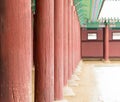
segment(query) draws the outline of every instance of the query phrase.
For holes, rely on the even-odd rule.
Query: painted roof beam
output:
[[[97,19],[95,19],[97,15],[96,15],[98,8],[100,0],[95,0],[93,5],[92,14],[91,21],[93,22]]]
[[[97,18],[98,19],[100,15],[100,13],[104,4],[105,0],[101,0],[101,6],[100,6]]]
[[[96,15],[94,19],[96,21],[98,17],[98,14],[100,10],[103,0],[99,0],[98,5],[98,7],[96,11]]]
[[[74,4],[77,12],[77,14],[81,24],[85,23],[86,20],[88,16],[88,11],[89,7],[88,9],[89,5],[89,0],[74,0]]]
[[[103,0],[74,0],[74,4],[77,12],[77,14],[80,20],[81,18],[82,20],[82,25],[84,21],[84,25],[86,23],[87,25],[87,22],[93,20],[91,21],[96,21],[99,14],[99,11],[101,7],[102,3]]]

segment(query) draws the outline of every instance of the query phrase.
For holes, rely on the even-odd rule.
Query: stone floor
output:
[[[77,81],[74,82],[78,84],[78,86],[71,86],[70,84],[67,86],[71,87],[76,95],[74,96],[65,96],[64,98],[68,100],[68,102],[120,102],[120,61],[113,61],[106,63],[105,63],[101,61],[84,61],[81,67],[82,68],[80,73],[80,71],[77,73],[75,74],[81,79]]]

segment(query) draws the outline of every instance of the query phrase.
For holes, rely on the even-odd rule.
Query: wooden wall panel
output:
[[[99,58],[103,58],[103,29],[89,30],[88,30],[84,28],[82,28],[82,37],[81,35],[82,39],[82,58],[94,58],[98,57]],[[88,40],[88,33],[96,33],[97,35],[97,40]]]

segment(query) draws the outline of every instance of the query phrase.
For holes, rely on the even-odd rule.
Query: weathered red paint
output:
[[[82,36],[81,38],[82,34],[82,27],[80,25],[80,59],[82,59]]]
[[[80,26],[79,25],[78,17],[76,16],[76,67],[80,60]],[[77,15],[77,14],[76,14]]]
[[[77,57],[76,62],[77,66],[79,62],[80,62],[81,58],[81,29],[80,24],[77,16],[77,23],[76,21],[77,25],[77,48],[78,48],[76,57]]]
[[[68,75],[68,0],[64,0],[64,85],[66,86],[67,85]]]
[[[54,0],[50,0],[48,3],[48,0],[36,0],[36,7],[35,22],[35,26],[34,30],[35,36],[35,49],[34,55],[35,59],[35,102],[53,102],[54,98]],[[28,102],[27,100],[26,102]]]
[[[81,49],[82,51],[81,42],[81,27],[79,22],[78,20],[78,24],[79,30],[78,35],[79,41],[77,42],[80,42],[78,46],[79,46],[79,53],[78,57],[79,56],[78,60],[78,64],[80,60],[81,62],[81,51],[82,53]]]
[[[31,0],[2,0],[0,4],[0,76],[0,102],[31,102],[32,94],[32,89],[31,91],[32,85],[32,42],[31,23]]]
[[[73,46],[76,48],[74,48],[75,52],[75,68],[77,64],[78,57],[77,54],[78,56],[78,49],[79,51],[78,44],[78,37],[77,39],[78,33],[78,28],[77,15],[75,13],[75,27],[74,25],[75,29],[75,44],[77,45]]]
[[[114,30],[110,29],[109,32],[109,57],[116,58],[120,58],[120,40],[114,40],[112,39],[113,35],[113,33],[119,33],[120,31],[120,30]]]
[[[80,27],[77,14],[75,10],[75,8],[73,5],[73,71],[74,71],[78,64],[81,58],[80,57],[80,45],[81,43],[80,40],[81,42],[80,38],[81,40],[80,33]]]
[[[95,57],[102,58],[103,58],[103,29],[93,30],[88,30],[84,28],[82,30],[82,57],[85,58],[83,57],[87,58],[85,57],[91,58],[95,58],[93,57],[97,58]],[[97,40],[87,40],[88,38],[88,33],[97,33]],[[90,50],[87,50],[88,49]]]
[[[105,57],[104,55],[105,59],[104,57],[105,61],[108,61],[109,59],[109,27],[110,26],[106,25],[105,30],[105,43],[104,41],[105,45],[104,48],[105,46]]]
[[[75,7],[74,6],[72,7],[73,13],[73,72],[74,72],[76,64],[76,56],[74,55],[76,55],[75,51],[77,50],[76,47],[76,41],[77,43],[76,38],[76,30],[75,17]]]
[[[69,56],[68,63],[68,69],[69,67],[68,72],[68,79],[70,79],[72,75],[72,68],[73,64],[72,59],[72,5],[71,4],[72,0],[69,0],[69,5],[68,3],[69,7],[68,5],[69,11],[69,19],[68,17],[69,23],[68,22],[69,25],[68,30],[69,30],[68,43],[68,52],[69,50],[68,55]]]
[[[101,42],[96,42],[92,41],[90,42],[82,42],[82,56],[85,57],[92,57],[90,58],[99,57],[103,57],[103,43]]]
[[[55,78],[54,83],[54,99],[57,100],[62,100],[63,98],[63,87],[64,83],[63,74],[64,74],[63,72],[64,68],[63,70],[64,66],[63,61],[64,60],[63,53],[64,50],[63,49],[64,45],[63,47],[64,35],[63,37],[64,31],[63,32],[64,28],[63,30],[64,24],[64,15],[63,17],[64,13],[63,11],[64,9],[64,0],[56,0],[54,1],[55,9],[54,7],[55,12],[54,15],[55,13],[54,21],[55,19],[55,23],[54,32],[55,30],[54,39],[55,40],[54,43],[55,48],[54,51],[55,56],[54,59],[55,57],[54,62],[55,67],[54,70],[54,80]]]
[[[72,23],[72,28],[71,26],[72,36],[71,34],[72,38],[71,39],[72,43],[71,48],[72,46],[71,50],[72,56],[72,75],[74,71],[74,35],[75,37],[74,30],[74,6],[72,4],[71,8],[72,12],[71,13],[72,17],[71,15],[72,19],[71,17]],[[73,1],[72,0],[72,2],[73,2]]]
[[[73,73],[73,69],[74,71],[73,64],[73,42],[74,30],[73,32],[74,21],[73,8],[73,2],[72,0],[71,7],[71,63],[72,61],[71,65],[72,71],[71,76]]]
[[[79,50],[79,46],[77,45],[81,42],[78,42],[78,38],[79,40],[78,35],[78,27],[77,16],[74,5],[73,8],[73,71],[74,71],[78,63],[77,61],[79,56],[78,57]]]
[[[120,41],[110,41],[109,44],[109,57],[114,58],[120,58]]]

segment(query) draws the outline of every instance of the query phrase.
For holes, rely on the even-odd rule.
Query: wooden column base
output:
[[[76,87],[80,85],[74,80],[72,79],[68,81],[69,86]]]
[[[103,59],[102,61],[105,63],[110,63],[110,60],[107,60]]]
[[[75,94],[72,89],[71,87],[67,86],[65,86],[64,89],[64,96],[75,96]]]

